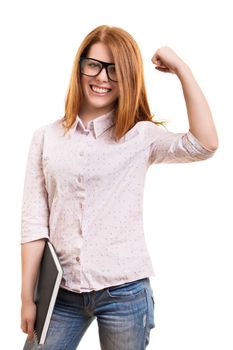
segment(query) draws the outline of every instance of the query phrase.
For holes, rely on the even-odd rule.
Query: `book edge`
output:
[[[54,286],[54,290],[50,301],[46,317],[43,329],[41,335],[39,343],[39,345],[43,345],[45,342],[46,337],[53,311],[56,299],[60,285],[62,279],[63,273],[62,266],[61,268],[60,262],[57,256],[53,246],[51,242],[50,241],[46,241],[47,244],[53,257],[53,259],[56,265],[58,272],[57,278]]]
[[[59,273],[54,287],[54,291],[52,295],[47,313],[43,329],[41,335],[40,341],[39,344],[42,345],[46,342],[45,341],[51,318],[58,292],[62,277],[62,273]]]

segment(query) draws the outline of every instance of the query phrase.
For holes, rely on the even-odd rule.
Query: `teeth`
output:
[[[92,85],[91,87],[93,91],[97,92],[98,93],[106,93],[110,91],[111,91],[111,89],[107,89],[98,87]]]

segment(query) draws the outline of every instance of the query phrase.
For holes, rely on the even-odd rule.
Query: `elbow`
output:
[[[217,143],[213,143],[203,144],[203,145],[206,149],[212,152],[215,152],[218,148],[218,143],[216,142]]]
[[[211,144],[210,149],[212,151],[216,151],[218,148],[218,143],[216,143],[212,145]]]
[[[200,143],[200,144],[208,150],[214,152],[218,149],[219,146],[218,137],[216,130],[214,132],[201,134],[197,134],[190,129],[189,131],[192,133]]]
[[[208,146],[207,144],[207,148],[209,148],[212,152],[213,150],[213,152],[217,150],[219,146],[218,138],[217,137],[213,139],[209,144]]]
[[[214,152],[218,149],[219,145],[218,141],[218,137],[215,137],[209,140],[207,141],[209,142],[200,141],[204,147],[210,151]]]

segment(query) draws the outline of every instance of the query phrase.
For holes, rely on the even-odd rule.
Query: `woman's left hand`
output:
[[[168,46],[164,46],[164,47],[159,48],[153,56],[152,58],[152,62],[156,65],[155,69],[156,69],[163,72],[177,74],[177,73],[181,67],[186,65],[184,61],[169,47]]]

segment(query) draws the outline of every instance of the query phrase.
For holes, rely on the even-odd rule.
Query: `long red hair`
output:
[[[150,111],[145,86],[142,58],[138,45],[132,36],[124,30],[118,27],[103,25],[97,27],[86,36],[80,46],[76,54],[74,61],[69,85],[65,103],[65,114],[62,120],[64,126],[67,131],[74,122],[79,112],[83,99],[83,95],[81,85],[81,81],[79,65],[80,56],[85,56],[92,45],[98,42],[101,42],[108,46],[113,56],[116,68],[119,91],[119,95],[116,102],[114,131],[115,139],[118,140],[139,121],[150,121],[156,124],[163,124],[163,122],[154,121]]]

